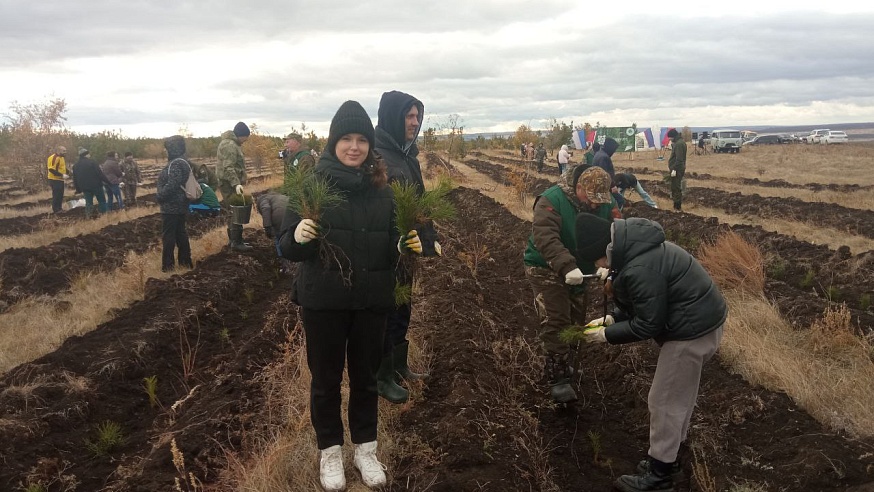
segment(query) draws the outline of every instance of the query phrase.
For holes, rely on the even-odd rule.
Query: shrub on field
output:
[[[747,242],[737,234],[732,231],[728,231],[719,236],[715,243],[702,246],[699,252],[699,260],[717,284],[724,289],[732,289],[756,295],[761,294],[764,290],[764,262],[762,254],[757,247]]]
[[[26,105],[16,102],[10,103],[10,114],[4,115],[9,121],[7,126],[9,146],[4,155],[5,161],[11,165],[7,172],[23,188],[33,190],[43,187],[47,171],[46,162],[49,155],[61,144],[71,149],[70,136],[64,126],[66,106],[66,100],[59,98],[42,103],[35,103]],[[75,152],[68,154],[70,160]]]

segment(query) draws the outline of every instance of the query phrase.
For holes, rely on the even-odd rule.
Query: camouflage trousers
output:
[[[565,357],[570,353],[571,349],[568,344],[561,341],[559,335],[562,331],[572,324],[584,324],[588,300],[584,289],[580,286],[571,286],[564,283],[564,279],[551,269],[526,265],[525,271],[535,296],[535,304],[540,320],[540,337],[543,349],[546,355],[552,354]]]

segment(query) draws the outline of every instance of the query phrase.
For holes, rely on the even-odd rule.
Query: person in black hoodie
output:
[[[612,223],[590,214],[580,214],[576,221],[577,255],[582,261],[593,261],[599,267],[609,268],[610,273],[604,290],[612,297],[616,307],[613,314],[591,321],[584,333],[586,342],[620,344],[652,339],[659,345],[659,356],[648,397],[650,417],[650,445],[647,457],[637,465],[637,474],[620,476],[615,484],[618,489],[627,492],[673,490],[672,473],[680,469],[677,457],[681,443],[686,439],[691,417],[697,398],[703,365],[714,355],[719,345],[728,311],[724,297],[707,272],[691,254],[665,239],[664,229],[658,223],[642,218],[617,219]]]
[[[344,199],[339,205],[323,210],[318,222],[287,209],[280,232],[279,251],[284,258],[300,263],[291,298],[300,306],[306,341],[307,359],[311,374],[311,418],[320,451],[320,480],[324,490],[343,490],[345,486],[342,452],[344,431],[340,413],[343,370],[347,366],[349,385],[348,419],[352,441],[355,445],[354,464],[361,474],[363,483],[370,487],[383,485],[387,479],[376,456],[378,395],[376,375],[380,362],[387,313],[394,304],[394,268],[402,247],[395,223],[393,191],[387,184],[386,166],[372,150],[375,142],[373,124],[359,102],[347,101],[339,109],[331,122],[326,149],[315,167],[316,176],[326,178],[334,190],[342,192]],[[319,252],[328,247],[333,248],[339,260],[326,260]],[[415,236],[402,243],[413,250],[422,248]]]
[[[192,167],[185,157],[186,149],[184,139],[181,135],[175,135],[165,139],[164,144],[168,157],[168,165],[158,174],[156,200],[160,206],[160,211],[162,215],[162,271],[167,272],[172,271],[175,267],[174,250],[178,247],[178,265],[189,268],[193,268],[189,238],[187,234],[186,225],[189,203],[184,191],[184,187]]]
[[[420,195],[426,191],[419,162],[416,140],[422,124],[424,112],[423,103],[411,95],[397,91],[382,93],[378,111],[378,123],[375,131],[376,151],[386,162],[389,180],[414,185]],[[407,402],[410,393],[399,384],[399,379],[414,380],[425,378],[427,374],[413,372],[408,365],[409,342],[406,338],[411,318],[411,301],[402,305],[394,306],[388,316],[383,352],[383,357],[378,375],[378,389],[380,396],[393,403]],[[417,224],[415,229],[422,243],[424,256],[434,256],[442,253],[433,224],[429,221],[424,224]],[[413,275],[408,262],[400,262],[396,269],[397,282],[403,285],[412,285]]]
[[[93,202],[96,197],[99,213],[103,213],[107,211],[106,198],[103,191],[103,184],[109,184],[109,181],[102,171],[99,165],[95,161],[90,158],[90,151],[84,148],[79,148],[79,159],[73,167],[73,180],[76,192],[83,193],[85,201],[85,212],[87,217],[92,217]]]
[[[607,137],[599,149],[594,155],[592,162],[593,166],[600,167],[606,171],[610,177],[612,182],[611,191],[621,209],[624,204],[624,199],[619,192],[617,186],[615,170],[612,160],[612,156],[617,150],[619,145],[617,141],[611,137]]]

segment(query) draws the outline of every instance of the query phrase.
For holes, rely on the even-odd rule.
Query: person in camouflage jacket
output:
[[[244,195],[243,187],[247,182],[244,157],[241,146],[250,136],[250,130],[244,122],[238,122],[232,131],[227,131],[222,134],[222,139],[217,148],[217,159],[216,174],[219,184],[219,190],[222,196],[223,205],[227,205],[228,199],[234,194]],[[230,214],[227,231],[229,240],[228,246],[233,250],[245,252],[253,248],[243,241],[243,226],[239,224],[234,224]]]
[[[133,157],[132,152],[127,151],[123,160],[120,164],[124,185],[123,190],[124,194],[124,198],[126,205],[135,205],[137,201],[136,198],[138,185],[142,182],[142,177],[137,163]]]
[[[570,383],[573,352],[568,344],[560,341],[559,333],[573,323],[585,323],[587,301],[583,284],[584,275],[597,272],[592,262],[581,262],[575,257],[576,245],[575,225],[577,215],[584,211],[606,219],[622,218],[610,191],[611,179],[602,168],[579,165],[563,173],[561,182],[543,192],[535,201],[532,229],[524,255],[525,271],[533,290],[541,328],[540,337],[546,360],[545,368],[552,398],[558,403],[574,402],[577,397]],[[606,270],[602,276],[606,279]]]

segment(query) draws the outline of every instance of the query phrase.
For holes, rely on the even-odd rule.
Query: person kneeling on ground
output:
[[[221,205],[215,193],[212,188],[202,181],[198,181],[198,182],[202,191],[201,199],[196,203],[191,203],[188,208],[190,213],[198,214],[198,215],[206,217],[215,217],[221,214]]]
[[[618,489],[625,492],[673,490],[673,472],[680,470],[677,458],[681,443],[686,439],[692,414],[697,398],[703,365],[715,354],[720,343],[728,310],[724,297],[707,272],[691,254],[665,239],[665,232],[658,223],[642,218],[619,219],[612,223],[590,214],[580,214],[576,220],[577,257],[584,261],[594,261],[597,266],[610,269],[605,291],[612,297],[616,307],[613,314],[591,321],[583,334],[585,342],[621,344],[653,339],[659,346],[659,356],[648,397],[648,407],[650,415],[650,445],[647,457],[637,465],[637,474],[620,476],[614,484]]]
[[[657,204],[643,188],[639,181],[634,174],[628,173],[620,173],[615,175],[615,184],[618,189],[618,194],[621,199],[620,202],[620,209],[623,208],[626,201],[624,197],[626,190],[635,190],[648,206],[655,208],[659,208]]]

